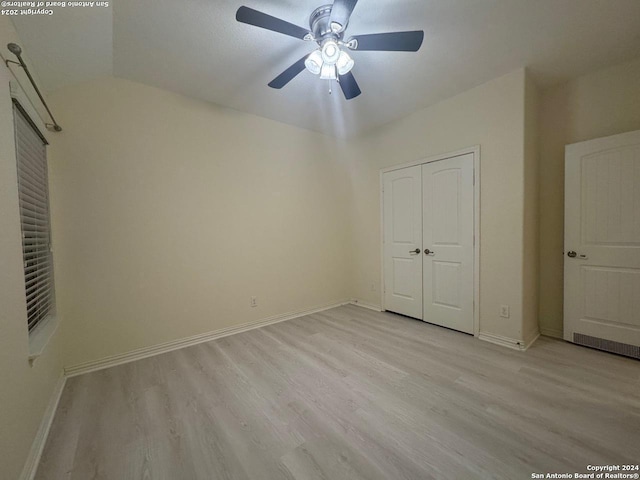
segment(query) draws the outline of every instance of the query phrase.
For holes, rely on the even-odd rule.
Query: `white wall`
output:
[[[347,300],[350,296],[350,230],[348,181],[335,157],[335,140],[315,133],[182,97],[162,90],[119,79],[105,78],[58,91],[51,96],[51,105],[64,130],[52,140],[50,159],[53,233],[57,243],[56,262],[58,305],[64,317],[65,365],[71,366],[136,349],[273,316]],[[249,307],[251,295],[258,298],[258,308]]]
[[[523,247],[524,223],[525,71],[518,70],[357,138],[346,146],[346,157],[350,162],[352,187],[354,196],[353,227],[353,269],[355,274],[353,290],[355,297],[364,302],[376,305],[380,304],[381,273],[380,256],[379,169],[476,145],[481,145],[481,184],[480,293],[480,332],[507,337],[519,341],[524,341],[523,319],[531,305],[523,303],[524,254]],[[511,318],[505,319],[498,315],[502,303],[511,306]]]
[[[44,352],[33,365],[28,364],[29,350],[21,243],[21,231],[18,202],[17,179],[12,106],[9,88],[10,72],[2,65],[0,69],[0,478],[13,480],[18,478],[29,453],[33,441],[62,370],[61,346],[58,335],[54,336]],[[7,17],[0,17],[0,45],[4,46],[10,41],[19,42]]]
[[[592,73],[542,92],[540,111],[540,277],[540,324],[543,333],[561,337],[563,326],[563,258],[564,192],[564,145],[640,129],[640,59],[633,61]]]

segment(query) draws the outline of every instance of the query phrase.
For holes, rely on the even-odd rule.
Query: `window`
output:
[[[40,133],[21,106],[14,101],[15,136],[17,165],[19,202],[22,236],[22,244],[28,326],[30,332],[54,310],[53,266],[50,244],[50,225],[48,179],[46,152],[46,140]]]

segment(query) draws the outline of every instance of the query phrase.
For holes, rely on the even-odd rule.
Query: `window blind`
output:
[[[29,332],[52,311],[54,302],[53,287],[53,268],[50,244],[50,227],[48,179],[45,142],[30,120],[18,104],[14,102],[15,136],[17,163],[19,202],[22,234],[22,244],[28,324]]]

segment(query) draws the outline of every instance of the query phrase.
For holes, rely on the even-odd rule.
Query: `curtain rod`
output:
[[[57,123],[46,102],[35,82],[27,66],[22,58],[22,50],[20,46],[14,43],[9,43],[7,46],[8,50],[15,55],[18,60],[18,62],[10,60],[5,60],[6,67],[11,63],[21,66],[25,72],[40,100],[47,111],[53,122],[52,124],[45,124],[46,127],[58,132],[62,131],[62,127]]]

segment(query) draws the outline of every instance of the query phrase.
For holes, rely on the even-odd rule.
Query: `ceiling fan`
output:
[[[417,52],[421,46],[424,38],[424,31],[411,31],[358,35],[345,39],[345,31],[358,0],[335,0],[333,4],[320,6],[311,13],[308,30],[283,20],[245,6],[240,7],[235,15],[237,21],[269,30],[310,42],[316,42],[319,48],[299,60],[268,84],[271,88],[281,89],[305,69],[323,79],[338,81],[347,101],[360,95],[361,91],[351,71],[355,62],[344,49],[355,51],[394,51]]]

